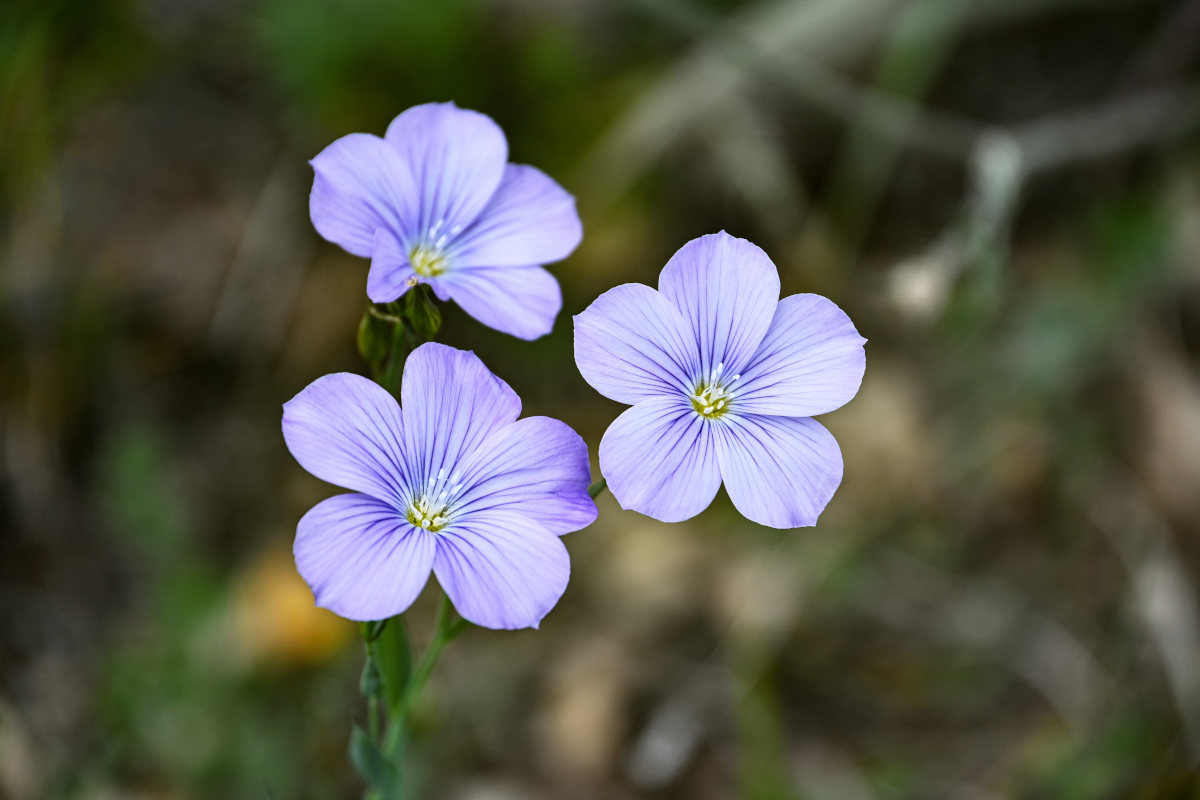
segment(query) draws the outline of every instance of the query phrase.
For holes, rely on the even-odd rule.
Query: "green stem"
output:
[[[452,604],[448,597],[443,595],[439,608],[433,637],[420,661],[415,669],[403,695],[397,705],[392,711],[393,716],[406,717],[432,671],[442,650],[452,637],[451,631],[455,624],[452,615]]]
[[[369,734],[372,739],[377,741],[379,736],[379,730],[378,711],[379,705],[378,698],[372,697],[368,699],[368,726]]]
[[[590,485],[588,491],[591,498],[594,499],[606,489],[607,485],[606,479],[602,477],[602,478],[598,480]]]
[[[367,306],[367,313],[376,318],[393,325],[402,325],[406,324],[402,317],[392,314],[382,310],[375,303]]]
[[[383,626],[372,628],[363,625],[362,630],[367,643],[368,671],[372,662],[382,668],[381,684],[384,688],[381,696],[378,688],[371,689],[373,696],[366,690],[376,684],[364,679],[364,693],[368,694],[368,706],[370,737],[377,745],[382,758],[392,765],[400,782],[385,792],[375,785],[366,794],[366,800],[399,800],[407,795],[406,749],[408,740],[410,715],[423,688],[430,677],[445,646],[471,626],[467,621],[456,616],[448,596],[443,595],[438,609],[433,635],[419,662],[412,670],[398,668],[394,658],[381,657],[379,649],[384,627],[393,636],[405,637],[401,617],[390,618]],[[381,707],[385,711],[386,728],[381,737],[376,720],[376,711]],[[386,687],[394,679],[401,688],[398,695],[388,693]]]

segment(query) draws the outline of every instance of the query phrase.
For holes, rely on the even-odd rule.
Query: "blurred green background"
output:
[[[1200,105],[1200,4],[1191,0],[340,0],[8,0],[0,10],[0,741],[0,798],[345,798],[362,792],[345,756],[362,655],[353,627],[314,607],[289,555],[296,520],[332,489],[302,472],[279,436],[280,404],[321,373],[363,369],[354,348],[368,265],[320,240],[308,221],[309,157],[346,132],[377,132],[408,105],[446,99],[492,115],[508,133],[513,160],[539,165],[579,198],[585,242],[557,267],[566,303],[554,333],[532,345],[503,337],[450,308],[443,338],[475,351],[524,398],[526,412],[565,418],[594,448],[621,407],[594,394],[573,368],[570,317],[615,283],[652,282],[671,253],[688,239],[723,228],[761,244],[780,267],[785,292],[818,291],[844,307],[870,342],[861,395],[825,420],[845,449],[846,479],[817,528],[779,533],[742,520],[724,497],[688,524],[660,525],[601,498],[601,520],[569,538],[574,580],[540,632],[472,632],[450,647],[417,715],[419,775],[434,798],[723,798],[833,800],[1200,798]],[[419,639],[432,621],[433,586],[410,614]]]

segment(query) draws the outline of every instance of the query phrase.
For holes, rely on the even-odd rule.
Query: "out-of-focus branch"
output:
[[[718,15],[678,0],[632,0],[660,21],[694,38],[708,42],[726,58],[799,99],[841,119],[853,120],[875,133],[912,149],[968,163],[973,159],[983,138],[997,135],[997,126],[986,125],[957,114],[936,110],[856,84],[811,58],[793,52],[784,57],[763,53]],[[1056,114],[1026,123],[998,128],[1018,147],[1026,175],[1126,150],[1183,133],[1200,124],[1200,86],[1177,86],[1114,100],[1094,107]]]
[[[1195,128],[1200,122],[1200,85],[1170,87],[1118,99],[1092,108],[1058,114],[1013,127],[1010,131],[1023,153],[1027,172],[1039,172],[1109,155],[1175,137]]]
[[[1106,466],[1112,477],[1095,487],[1078,483],[1068,486],[1079,508],[1109,540],[1130,573],[1132,599],[1139,612],[1149,639],[1154,645],[1181,718],[1192,763],[1200,763],[1200,608],[1195,585],[1185,568],[1173,542],[1173,532],[1154,507],[1154,503],[1137,488],[1138,481],[1114,461]]]
[[[918,148],[952,158],[963,158],[971,149],[979,127],[963,118],[922,108],[910,101],[870,90],[856,85],[807,56],[793,51],[784,58],[764,54],[737,29],[727,25],[719,15],[678,0],[633,0],[634,4],[665,24],[692,38],[705,42],[730,61],[800,99],[840,118],[858,118],[866,125],[891,139],[904,139]]]

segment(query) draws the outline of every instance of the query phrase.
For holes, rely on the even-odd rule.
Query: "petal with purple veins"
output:
[[[832,301],[815,294],[801,294],[784,298],[779,303],[770,327],[751,364],[744,368],[737,392],[737,407],[740,413],[765,414],[795,417],[807,417],[835,410],[851,400],[860,388],[865,368],[864,340],[847,315]]]
[[[403,370],[401,395],[406,451],[416,489],[423,488],[444,470],[448,479],[458,482],[457,467],[492,433],[516,420],[520,413],[521,401],[508,385],[489,371],[474,353],[431,342],[421,345],[409,355]]]
[[[843,466],[841,451],[834,437],[819,423],[812,419],[743,415],[732,413],[722,418],[715,427],[714,435],[721,473],[727,492],[738,511],[752,521],[774,528],[794,528],[814,525],[842,480]]]
[[[453,269],[430,281],[439,295],[443,292],[466,312],[480,322],[499,331],[527,340],[537,339],[551,331],[562,304],[561,293],[557,279],[541,266]]]
[[[590,473],[587,446],[581,437],[563,422],[546,417],[532,417],[519,420],[493,433],[460,467],[464,489],[455,514],[472,515],[498,509],[507,509],[519,512],[557,535],[582,529],[596,519],[597,509],[588,492]]]
[[[439,532],[433,570],[460,615],[474,624],[495,629],[535,628],[561,597],[569,581],[570,567],[568,551],[557,536],[524,514],[508,510],[491,510],[456,522]]]
[[[362,494],[345,494],[332,497],[316,505],[299,521],[294,547],[297,569],[316,595],[316,604],[348,619],[362,621],[385,619],[405,611],[417,597],[427,582],[434,560],[436,547],[433,534],[410,525],[390,504]]]
[[[402,239],[412,232],[408,227],[417,194],[411,171],[398,153],[381,138],[368,134],[356,133],[339,138],[310,161],[315,173],[310,199],[310,218],[321,236],[357,256],[371,257],[375,248],[375,234],[378,229],[386,228]]]
[[[695,516],[711,503],[721,483],[721,476],[710,422],[698,415],[681,392],[678,398],[652,398],[641,402],[622,413],[606,431],[599,447],[600,467],[610,490],[622,508],[636,511],[664,522],[677,522]]]
[[[401,413],[394,398],[380,386],[361,376],[348,373],[337,373],[318,378],[284,405],[282,427],[286,444],[297,461],[314,476],[336,485],[399,503],[409,485],[403,441]]]
[[[567,257],[578,245],[582,237],[582,228],[573,197],[548,176],[532,166],[509,164],[497,191],[476,219],[450,246],[455,267],[516,267],[551,263]]]
[[[584,311],[575,317],[574,343],[576,364],[585,380],[600,393],[619,402],[634,404],[651,397],[682,397],[694,388],[693,382],[700,372],[698,352],[687,323],[674,306],[660,292],[641,284],[632,283],[618,286],[602,294]]]
[[[701,237],[686,244],[671,258],[660,274],[659,289],[676,307],[690,326],[700,359],[700,366],[706,373],[723,363],[725,375],[738,373],[748,363],[766,334],[779,299],[780,283],[776,267],[761,249],[748,241],[722,232]]]
[[[417,276],[411,266],[399,240],[388,229],[382,228],[377,231],[367,283],[367,293],[370,300],[377,303],[386,303],[394,301],[403,295],[410,287],[409,281]]]
[[[459,108],[452,103],[430,103],[409,108],[394,119],[386,130],[386,142],[398,153],[409,170],[418,193],[405,218],[411,232],[431,237],[435,242],[443,235],[447,242],[470,225],[493,197],[504,173],[507,160],[507,143],[503,132],[490,117],[475,111]]]

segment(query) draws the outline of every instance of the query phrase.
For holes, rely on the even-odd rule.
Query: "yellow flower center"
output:
[[[461,484],[450,485],[443,468],[425,491],[413,497],[406,511],[406,517],[410,523],[417,527],[433,532],[439,531],[452,521],[452,505],[457,498]]]
[[[696,412],[706,419],[717,419],[728,412],[734,395],[732,386],[742,377],[737,374],[728,379],[722,378],[723,363],[719,363],[707,376],[702,378],[692,387],[686,387],[689,399]]]
[[[417,274],[427,278],[439,275],[445,272],[448,266],[448,260],[445,254],[441,249],[424,245],[417,245],[412,248],[409,255],[409,263]]]

